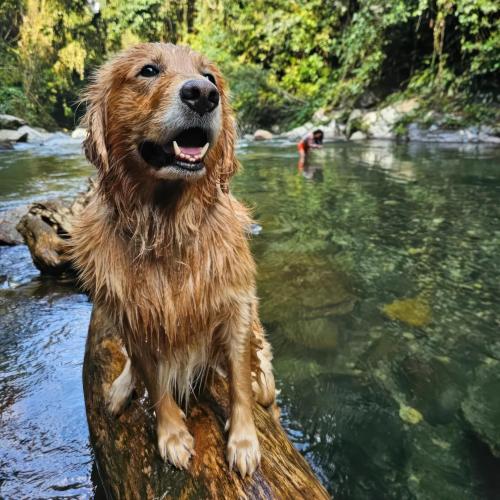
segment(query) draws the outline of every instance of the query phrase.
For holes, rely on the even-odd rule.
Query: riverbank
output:
[[[500,123],[491,122],[468,124],[466,119],[458,113],[440,112],[428,109],[416,98],[403,100],[377,108],[362,108],[326,110],[322,108],[317,110],[309,121],[304,124],[289,131],[281,132],[277,129],[270,131],[260,129],[253,134],[246,134],[245,138],[251,140],[268,140],[276,138],[286,139],[295,142],[314,129],[321,128],[324,132],[326,142],[335,141],[359,141],[371,139],[382,140],[394,140],[406,142],[453,143],[477,143],[500,144]]]
[[[500,122],[491,118],[482,122],[472,121],[462,114],[455,112],[435,111],[417,98],[401,100],[375,108],[371,107],[361,108],[318,109],[306,123],[290,130],[282,131],[277,125],[270,130],[258,129],[252,134],[244,134],[242,138],[248,141],[262,141],[278,139],[297,143],[306,133],[318,128],[323,129],[325,142],[345,141],[386,140],[405,142],[413,142],[473,144],[480,143],[500,145]],[[11,149],[20,144],[53,146],[57,148],[67,145],[73,146],[82,142],[86,134],[85,129],[78,127],[70,132],[65,131],[49,132],[45,129],[30,125],[22,118],[10,115],[0,115],[0,149]]]

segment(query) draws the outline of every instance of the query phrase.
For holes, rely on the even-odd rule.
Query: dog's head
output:
[[[121,53],[98,71],[85,96],[87,107],[84,123],[88,130],[84,145],[87,158],[97,167],[103,182],[110,184],[127,183],[132,190],[143,185],[152,186],[159,183],[201,184],[220,185],[223,190],[227,189],[227,182],[238,166],[234,157],[235,125],[229,104],[226,85],[219,70],[202,55],[186,47],[160,43],[140,44]]]

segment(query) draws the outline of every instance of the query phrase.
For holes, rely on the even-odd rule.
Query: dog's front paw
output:
[[[168,461],[180,469],[188,469],[190,459],[194,452],[194,438],[185,427],[177,427],[166,429],[159,427],[157,431],[158,433],[158,445],[160,454],[164,461]]]
[[[235,467],[243,478],[247,475],[251,477],[259,465],[261,458],[260,447],[254,426],[250,428],[244,428],[240,430],[235,429],[230,432],[227,450],[227,459],[231,470]]]

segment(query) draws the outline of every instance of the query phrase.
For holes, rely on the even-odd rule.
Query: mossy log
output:
[[[187,471],[180,471],[162,461],[157,450],[152,405],[139,387],[137,396],[119,417],[114,418],[106,411],[106,395],[112,382],[122,370],[125,360],[118,334],[103,311],[94,307],[87,342],[83,372],[84,390],[90,435],[104,489],[110,498],[123,499],[166,498],[197,499],[328,499],[329,495],[320,483],[305,460],[293,446],[272,413],[256,404],[254,412],[262,453],[262,463],[252,478],[242,479],[237,473],[229,470],[225,457],[226,442],[227,438],[224,428],[228,413],[228,395],[226,379],[213,372],[201,393],[192,399],[187,414],[187,425],[195,440],[195,454]]]

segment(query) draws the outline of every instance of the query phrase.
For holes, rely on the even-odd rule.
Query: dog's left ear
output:
[[[87,103],[87,108],[86,113],[83,119],[83,123],[87,130],[87,135],[84,141],[84,150],[87,158],[98,170],[101,174],[107,171],[109,167],[109,162],[106,135],[106,113],[107,109],[106,100],[106,96],[101,87],[97,82],[100,77],[99,72],[95,77],[94,83],[89,86],[82,100]]]
[[[229,182],[231,178],[237,171],[240,165],[236,158],[235,149],[237,137],[236,122],[232,112],[229,111],[223,119],[222,132],[222,136],[220,140],[222,151],[218,174],[220,187],[223,192],[228,193],[229,191]],[[223,109],[230,110],[229,103],[225,102],[227,98],[223,99]]]

